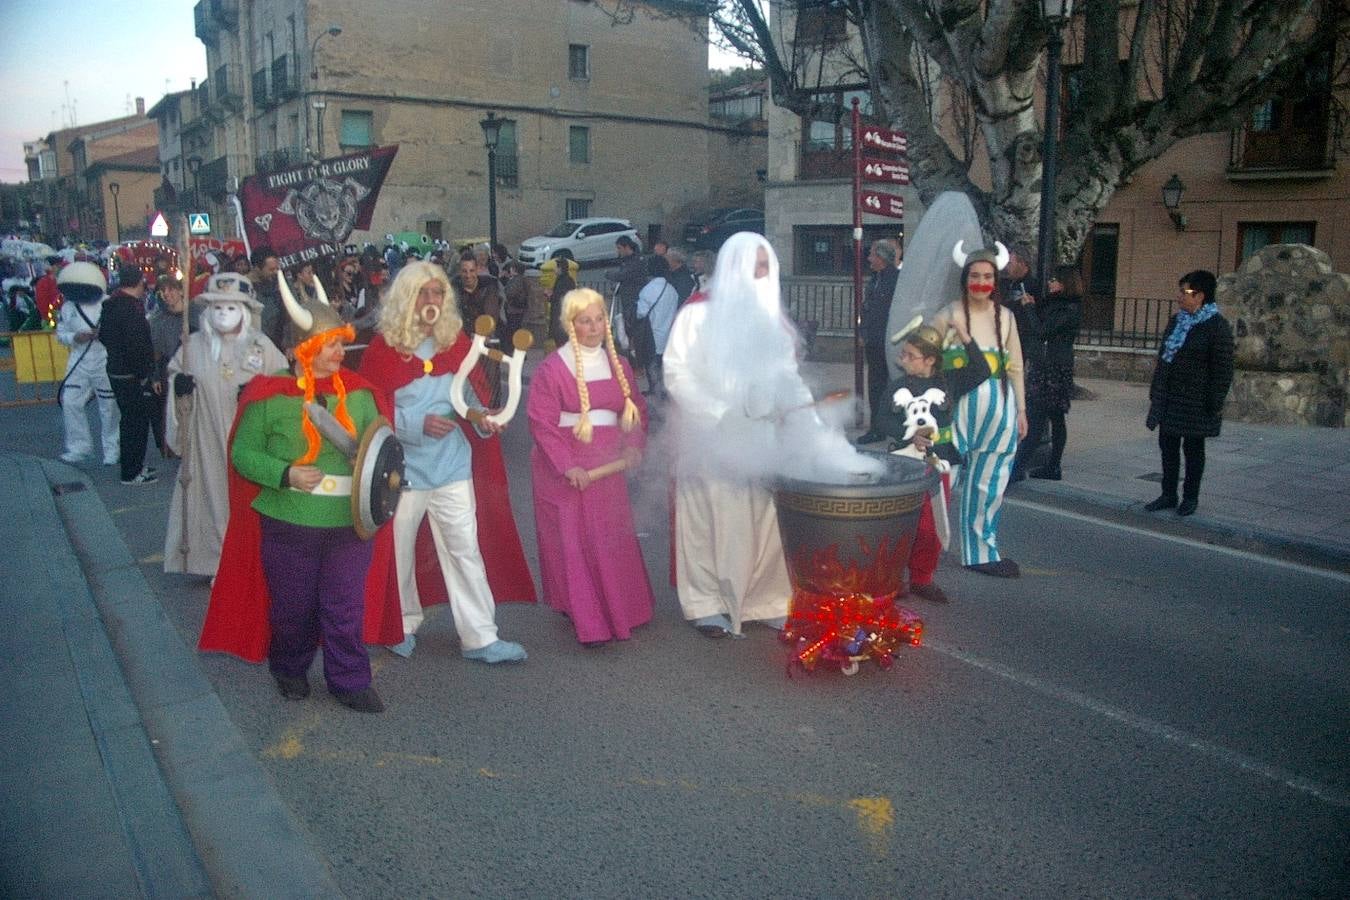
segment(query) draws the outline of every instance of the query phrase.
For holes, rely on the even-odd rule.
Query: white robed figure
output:
[[[839,429],[826,426],[817,414],[811,392],[800,376],[797,363],[798,335],[781,306],[778,261],[770,243],[755,233],[733,235],[721,249],[706,300],[690,299],[677,315],[664,354],[664,382],[675,405],[677,441],[674,547],[678,597],[684,614],[700,632],[713,637],[739,633],[746,620],[780,627],[788,612],[792,592],[783,551],[774,500],[765,483],[773,476],[823,478],[860,468],[859,458]]]
[[[165,421],[166,443],[182,457],[170,507],[164,552],[164,570],[213,577],[218,568],[225,527],[229,519],[227,439],[236,413],[239,390],[255,376],[287,368],[286,358],[261,331],[257,323],[262,308],[247,278],[230,272],[210,277],[205,291],[193,300],[205,304],[199,331],[190,335],[171,359],[167,367],[169,390]]]

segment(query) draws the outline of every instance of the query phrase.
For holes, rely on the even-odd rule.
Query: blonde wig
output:
[[[580,411],[579,420],[573,428],[573,435],[584,444],[592,441],[592,427],[589,416],[590,404],[589,392],[584,375],[581,348],[576,336],[574,322],[575,317],[594,304],[600,305],[605,326],[605,344],[614,376],[618,382],[624,397],[624,407],[620,422],[623,431],[630,433],[640,420],[640,414],[632,398],[630,385],[621,364],[610,328],[608,310],[602,295],[590,288],[578,288],[568,292],[562,299],[561,317],[568,335],[575,362],[576,380],[580,401]]]
[[[403,354],[411,354],[426,337],[416,316],[415,308],[418,295],[423,286],[435,280],[446,291],[440,315],[432,326],[431,335],[437,351],[445,350],[458,338],[463,326],[456,295],[443,269],[430,262],[416,261],[404,266],[392,282],[382,300],[379,323],[379,331],[392,348]]]

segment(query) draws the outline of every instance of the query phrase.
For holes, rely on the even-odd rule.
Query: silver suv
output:
[[[521,244],[517,258],[528,266],[537,267],[549,259],[566,258],[582,263],[616,259],[615,241],[622,236],[627,236],[641,248],[641,242],[629,220],[601,217],[566,220],[544,235],[528,238]]]

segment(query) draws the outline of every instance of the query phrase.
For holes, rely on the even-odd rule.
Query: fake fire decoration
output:
[[[848,675],[856,674],[862,661],[873,660],[882,670],[889,669],[900,646],[921,644],[924,622],[909,610],[896,604],[896,588],[875,595],[867,590],[895,582],[893,573],[902,572],[909,556],[912,534],[907,534],[890,541],[884,538],[870,554],[864,540],[859,538],[863,557],[872,559],[871,567],[840,563],[835,545],[813,554],[800,554],[789,563],[795,586],[791,611],[780,638],[794,647],[788,662],[789,676],[797,669],[810,673],[822,662]]]
[[[791,610],[780,637],[791,646],[787,673],[812,672],[821,664],[854,675],[863,661],[872,660],[882,669],[889,669],[901,647],[921,644],[924,624],[914,613],[895,603],[904,590],[906,569],[924,499],[938,479],[920,460],[886,454],[870,454],[884,462],[884,472],[843,485],[782,478],[775,489],[777,512],[793,594]]]

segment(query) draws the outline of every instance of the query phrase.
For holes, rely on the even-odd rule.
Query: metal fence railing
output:
[[[67,359],[67,348],[56,341],[54,331],[27,331],[23,332],[0,332],[0,408],[23,406],[55,402],[61,380],[64,376]]]
[[[1174,308],[1174,301],[1162,298],[1088,296],[1083,303],[1083,324],[1077,344],[1105,348],[1155,350],[1160,343]],[[799,328],[813,336],[846,337],[853,335],[853,286],[851,280],[814,277],[789,276],[781,279],[784,308]],[[580,272],[579,283],[600,291],[607,299],[613,296],[614,283],[607,278],[609,271]]]
[[[1087,296],[1083,305],[1083,324],[1077,341],[1079,345],[1111,348],[1155,350],[1161,342],[1169,319],[1175,307],[1174,301],[1161,298]]]

